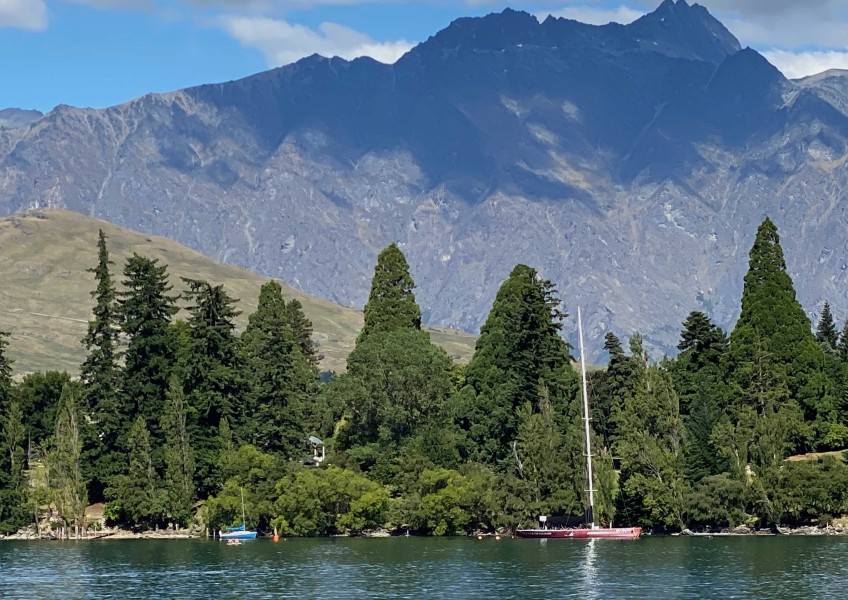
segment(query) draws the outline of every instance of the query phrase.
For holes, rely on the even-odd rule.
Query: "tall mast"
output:
[[[243,496],[243,488],[240,488],[241,500],[243,516],[243,528],[246,529],[246,525],[245,512]]]
[[[590,435],[590,419],[588,399],[587,383],[584,346],[580,308],[578,306],[577,313],[581,366],[583,406],[585,437],[585,453],[587,461],[588,492],[589,496],[588,520],[591,528],[595,528],[594,517],[594,499],[593,478],[592,459]]]

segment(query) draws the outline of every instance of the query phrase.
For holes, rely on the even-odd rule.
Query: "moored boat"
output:
[[[247,530],[246,526],[245,511],[244,507],[243,490],[240,490],[241,494],[241,499],[243,518],[241,526],[229,527],[219,532],[219,539],[228,541],[228,543],[235,540],[246,540],[255,539],[257,536],[257,531]]]
[[[539,528],[516,529],[515,535],[520,538],[547,539],[636,539],[640,537],[642,531],[642,527],[612,527],[606,528],[598,527],[594,522],[594,494],[590,426],[590,418],[585,361],[585,355],[580,308],[578,307],[577,314],[581,364],[583,411],[588,487],[588,505],[586,517],[587,527],[547,528],[547,516],[539,516]]]

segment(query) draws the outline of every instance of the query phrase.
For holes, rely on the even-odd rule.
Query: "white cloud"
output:
[[[221,22],[226,31],[243,45],[261,50],[271,66],[276,66],[291,63],[301,58],[317,53],[328,57],[337,56],[347,59],[351,59],[362,56],[369,56],[383,63],[393,63],[412,47],[411,43],[405,40],[379,42],[362,33],[335,23],[322,23],[317,31],[300,24],[291,24],[284,20],[265,17],[226,16],[221,18]]]
[[[48,24],[47,11],[46,6],[43,0],[0,0],[0,28],[16,28],[30,30],[42,30],[46,28]]]
[[[831,69],[848,69],[848,50],[842,51],[814,51],[797,53],[783,50],[768,50],[762,52],[766,59],[780,70],[787,78],[795,79],[819,73]]]
[[[596,25],[602,25],[613,22],[625,24],[632,22],[645,14],[645,11],[636,9],[625,5],[621,5],[616,8],[602,8],[593,6],[579,5],[568,6],[554,10],[538,12],[537,16],[541,21],[549,14],[555,17],[559,17],[576,20],[585,23]]]

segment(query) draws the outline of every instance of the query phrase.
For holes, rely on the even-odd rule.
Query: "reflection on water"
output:
[[[659,598],[663,600],[717,598],[844,598],[843,583],[848,575],[848,537],[710,538],[650,538],[634,541],[594,540],[441,539],[402,537],[387,539],[336,539],[271,541],[259,540],[238,547],[207,540],[174,540],[74,542],[0,542],[0,598],[27,599],[80,598],[154,599],[187,598],[436,598],[449,600],[511,598]]]

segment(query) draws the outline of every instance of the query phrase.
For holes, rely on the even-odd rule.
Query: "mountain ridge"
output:
[[[725,328],[735,319],[748,247],[761,218],[768,213],[785,231],[787,256],[803,302],[813,316],[825,297],[835,309],[848,311],[843,247],[833,243],[846,223],[842,190],[848,183],[839,165],[848,159],[848,89],[836,75],[790,82],[754,50],[747,49],[701,6],[669,1],[630,25],[595,26],[512,11],[456,21],[391,64],[315,56],[243,79],[141,98],[103,110],[60,107],[25,129],[0,130],[0,212],[8,214],[31,207],[61,207],[174,239],[221,261],[238,264],[348,306],[364,305],[375,255],[390,242],[399,242],[409,259],[426,321],[475,330],[483,323],[497,288],[515,263],[525,262],[559,284],[567,308],[584,305],[592,351],[598,355],[604,331],[643,332],[655,354],[674,351],[681,322],[690,310],[705,309]]]

